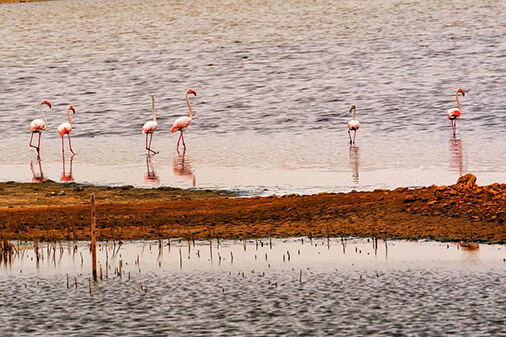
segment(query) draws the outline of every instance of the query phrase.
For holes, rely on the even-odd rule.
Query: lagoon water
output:
[[[506,181],[506,104],[504,99],[506,8],[505,1],[377,1],[229,1],[99,1],[82,0],[8,4],[0,5],[0,100],[2,104],[0,115],[0,180],[24,181],[47,179],[59,181],[70,172],[70,157],[62,158],[56,126],[66,121],[66,105],[73,104],[77,111],[74,117],[73,146],[78,155],[72,160],[72,181],[108,185],[169,186],[232,189],[246,195],[298,192],[343,191],[454,183],[460,174],[471,172],[478,176],[478,184]],[[186,134],[187,152],[179,154],[174,150],[178,136],[169,132],[173,119],[188,114],[183,92],[191,86],[199,95],[191,98],[196,116]],[[36,161],[35,150],[28,147],[30,121],[39,117],[38,104],[43,97],[53,103],[53,110],[47,112],[48,128],[43,136],[41,162]],[[147,162],[141,126],[151,118],[150,95],[155,92],[159,126],[152,147],[161,152]],[[467,92],[461,99],[463,114],[458,123],[457,140],[453,140],[446,110],[456,106],[455,91],[460,86]],[[356,147],[349,148],[346,125],[351,104],[357,105],[357,117],[361,123]]]
[[[79,336],[83,335],[126,336],[246,335],[250,336],[267,335],[349,336],[354,335],[414,335],[425,336],[454,334],[464,336],[504,336],[506,301],[504,291],[506,284],[506,251],[503,245],[439,243],[425,241],[415,242],[378,240],[377,248],[367,239],[339,238],[324,239],[290,238],[242,242],[232,241],[188,243],[180,240],[164,241],[160,247],[157,242],[127,242],[120,246],[104,242],[98,244],[98,262],[103,271],[101,280],[90,285],[91,257],[86,243],[65,243],[40,246],[38,268],[33,244],[18,244],[19,251],[10,264],[0,264],[0,295],[4,300],[0,310],[0,317],[4,323],[0,328],[1,335]],[[121,277],[116,273],[122,263]]]

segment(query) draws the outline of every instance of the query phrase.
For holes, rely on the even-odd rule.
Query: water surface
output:
[[[6,300],[0,310],[1,320],[8,323],[0,327],[2,335],[63,335],[77,336],[85,334],[138,336],[145,335],[330,335],[444,335],[454,333],[460,335],[504,335],[506,300],[504,293],[506,270],[504,246],[469,244],[465,245],[429,242],[379,241],[377,245],[366,239],[298,239],[265,239],[243,243],[236,241],[191,242],[172,240],[170,246],[164,240],[160,247],[157,242],[127,242],[120,247],[111,243],[99,243],[98,260],[103,269],[102,279],[90,283],[90,254],[85,244],[68,243],[47,247],[41,244],[39,267],[33,249],[25,249],[8,265],[3,264],[0,269],[0,295]],[[121,264],[121,278],[117,273]]]
[[[73,162],[73,179],[78,182],[143,186],[167,185],[185,187],[234,189],[250,195],[294,192],[336,191],[454,183],[459,175],[469,172],[476,174],[480,184],[506,181],[506,112],[503,92],[506,54],[505,24],[506,4],[500,1],[462,1],[458,3],[434,1],[294,1],[245,2],[225,1],[168,2],[158,0],[93,2],[91,0],[9,4],[1,5],[0,101],[4,102],[0,116],[0,131],[4,137],[0,147],[0,179],[5,180],[32,181],[31,162],[38,167],[33,149],[28,147],[30,121],[38,117],[37,105],[43,97],[54,105],[48,114],[48,129],[43,137],[42,168],[46,178],[61,181],[63,167],[56,127],[65,120],[66,105],[73,104],[77,111],[74,117],[74,149],[78,153]],[[175,150],[177,136],[169,132],[173,119],[188,114],[183,92],[191,86],[199,95],[192,100],[196,116],[185,137],[188,147],[183,159]],[[156,93],[159,128],[154,138],[153,148],[161,152],[147,166],[141,125],[151,118],[149,93]],[[460,86],[468,93],[461,99],[463,114],[458,123],[457,140],[453,140],[446,110],[456,106],[455,91]],[[356,148],[349,148],[346,126],[351,104],[357,105],[357,117],[361,123]]]

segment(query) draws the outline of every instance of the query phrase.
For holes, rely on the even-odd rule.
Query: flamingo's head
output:
[[[353,111],[356,111],[356,106],[354,105],[352,105],[350,109],[350,113],[353,113]]]
[[[197,93],[192,89],[188,89],[187,92],[187,93],[191,93],[195,95],[196,97]]]
[[[49,102],[46,100],[42,100],[40,104],[41,107],[44,103],[46,105],[51,109],[52,107],[50,103],[51,102]]]
[[[460,94],[461,92],[462,96],[465,96],[465,93],[463,89],[459,88],[457,91],[457,96],[459,92]]]
[[[69,105],[68,110],[74,111],[73,112],[75,115],[75,110],[73,106],[71,105]]]

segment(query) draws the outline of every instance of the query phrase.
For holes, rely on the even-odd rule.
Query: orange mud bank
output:
[[[431,239],[445,241],[470,241],[506,244],[506,184],[495,184],[483,187],[476,185],[474,176],[466,175],[454,186],[434,186],[415,189],[401,188],[392,191],[386,190],[302,196],[297,195],[244,198],[235,198],[227,191],[195,191],[170,188],[146,189],[135,189],[131,187],[113,188],[58,184],[51,182],[36,184],[0,183],[0,236],[9,239],[34,240],[88,240],[90,229],[90,192],[97,195],[96,209],[99,240],[157,239],[179,238],[188,239],[233,238],[285,237],[300,236],[358,236],[406,239]]]

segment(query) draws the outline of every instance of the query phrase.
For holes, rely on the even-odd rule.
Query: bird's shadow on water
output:
[[[187,158],[186,153],[186,148],[182,152],[178,151],[175,153],[173,161],[173,169],[174,175],[178,177],[181,180],[192,181],[192,186],[196,188],[196,176],[193,172],[191,162],[191,157]]]
[[[74,182],[75,180],[73,176],[73,165],[74,155],[71,156],[69,162],[69,169],[70,170],[66,171],[66,161],[65,156],[66,155],[62,154],[62,172],[60,180],[62,182]]]
[[[42,161],[40,157],[41,156],[37,156],[35,160],[35,164],[33,158],[30,162],[30,168],[32,172],[32,182],[43,182],[47,180],[47,177],[44,175],[42,167]]]
[[[359,151],[360,147],[354,144],[350,144],[349,151],[349,155],[350,165],[352,169],[352,179],[353,183],[358,185],[359,183],[359,175],[360,157],[360,153]]]
[[[145,183],[152,186],[158,186],[160,183],[160,179],[155,170],[152,161],[152,157],[153,155],[148,154],[146,157],[146,165],[147,171],[144,178],[145,178]]]
[[[451,157],[450,162],[450,167],[452,171],[458,172],[459,176],[462,176],[467,170],[463,157],[464,147],[463,140],[455,138],[451,138],[449,144],[449,149]]]

